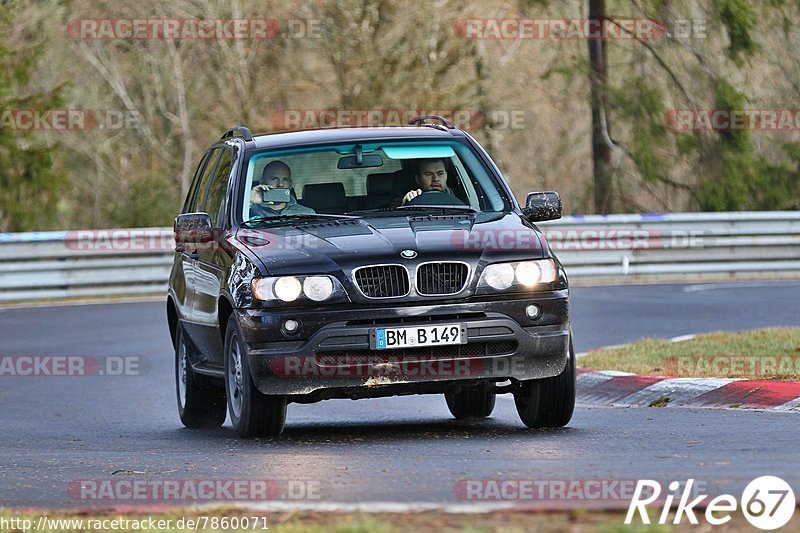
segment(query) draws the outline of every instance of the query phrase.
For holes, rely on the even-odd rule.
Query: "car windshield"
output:
[[[271,223],[311,220],[315,217],[298,217],[293,215],[352,215],[364,217],[454,212],[467,213],[508,211],[511,206],[497,180],[486,169],[470,146],[465,142],[391,142],[331,145],[293,150],[254,152],[249,156],[246,169],[244,199],[240,220],[255,224],[275,218]]]

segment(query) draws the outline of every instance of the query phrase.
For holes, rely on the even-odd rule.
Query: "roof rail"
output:
[[[430,126],[435,127],[438,129],[455,129],[454,124],[445,118],[441,116],[437,115],[423,115],[425,116],[420,116],[413,119],[408,122],[409,125],[426,126]],[[438,120],[440,124],[429,123],[425,120]]]
[[[246,141],[252,141],[253,137],[250,129],[246,127],[242,126],[237,126],[225,132],[220,139],[231,138],[235,136],[235,133],[240,133],[242,138]]]

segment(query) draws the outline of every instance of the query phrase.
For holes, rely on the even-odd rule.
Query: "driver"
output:
[[[315,210],[298,204],[292,190],[293,184],[290,167],[284,162],[277,160],[271,162],[264,167],[259,183],[251,189],[250,198],[250,216],[268,216],[302,214],[314,214]],[[264,202],[262,193],[272,189],[289,189],[292,193],[288,202]]]
[[[403,205],[425,192],[436,191],[454,194],[447,185],[447,180],[448,176],[444,159],[425,159],[417,161],[415,176],[417,184],[420,188],[412,190],[405,194],[401,201]]]

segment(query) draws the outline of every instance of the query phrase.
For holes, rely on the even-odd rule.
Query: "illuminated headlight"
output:
[[[517,282],[527,287],[532,287],[536,285],[540,282],[541,274],[541,270],[538,264],[534,262],[522,262],[517,265],[515,269],[515,274]]]
[[[479,289],[483,287],[486,292],[487,287],[496,291],[501,291],[513,288],[520,289],[533,289],[543,284],[555,282],[559,276],[553,259],[492,264],[485,268],[478,285]]]
[[[302,285],[302,289],[305,295],[310,299],[317,302],[327,300],[333,294],[334,286],[331,278],[324,276],[311,276],[306,278]]]
[[[504,290],[510,288],[514,280],[514,271],[513,266],[509,263],[502,264],[495,264],[487,266],[482,276],[487,284],[494,289],[499,290]]]
[[[520,262],[515,269],[515,273],[517,282],[527,287],[532,287],[544,283],[551,283],[557,280],[557,272],[555,262],[550,258],[545,260]]]
[[[309,303],[327,301],[348,301],[347,295],[341,284],[335,277],[326,275],[311,275],[307,276],[288,276],[257,278],[252,281],[253,296],[260,301],[280,303]]]
[[[291,302],[297,299],[302,292],[302,285],[299,279],[295,277],[288,276],[279,278],[275,283],[274,288],[275,295],[281,300],[287,302]]]
[[[517,283],[527,288],[531,288],[544,283],[551,283],[556,281],[558,275],[555,263],[553,259],[546,259],[534,261],[526,261],[515,264],[515,276]]]

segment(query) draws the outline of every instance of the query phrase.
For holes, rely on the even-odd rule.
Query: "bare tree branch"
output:
[[[143,117],[127,91],[123,78],[118,72],[112,72],[112,68],[107,67],[88,46],[85,42],[79,42],[77,45],[83,56],[102,76],[124,104],[128,112],[133,113],[140,117]],[[168,159],[172,156],[163,146],[160,140],[156,138],[146,120],[140,120],[140,124],[144,136],[152,148],[164,159]]]

